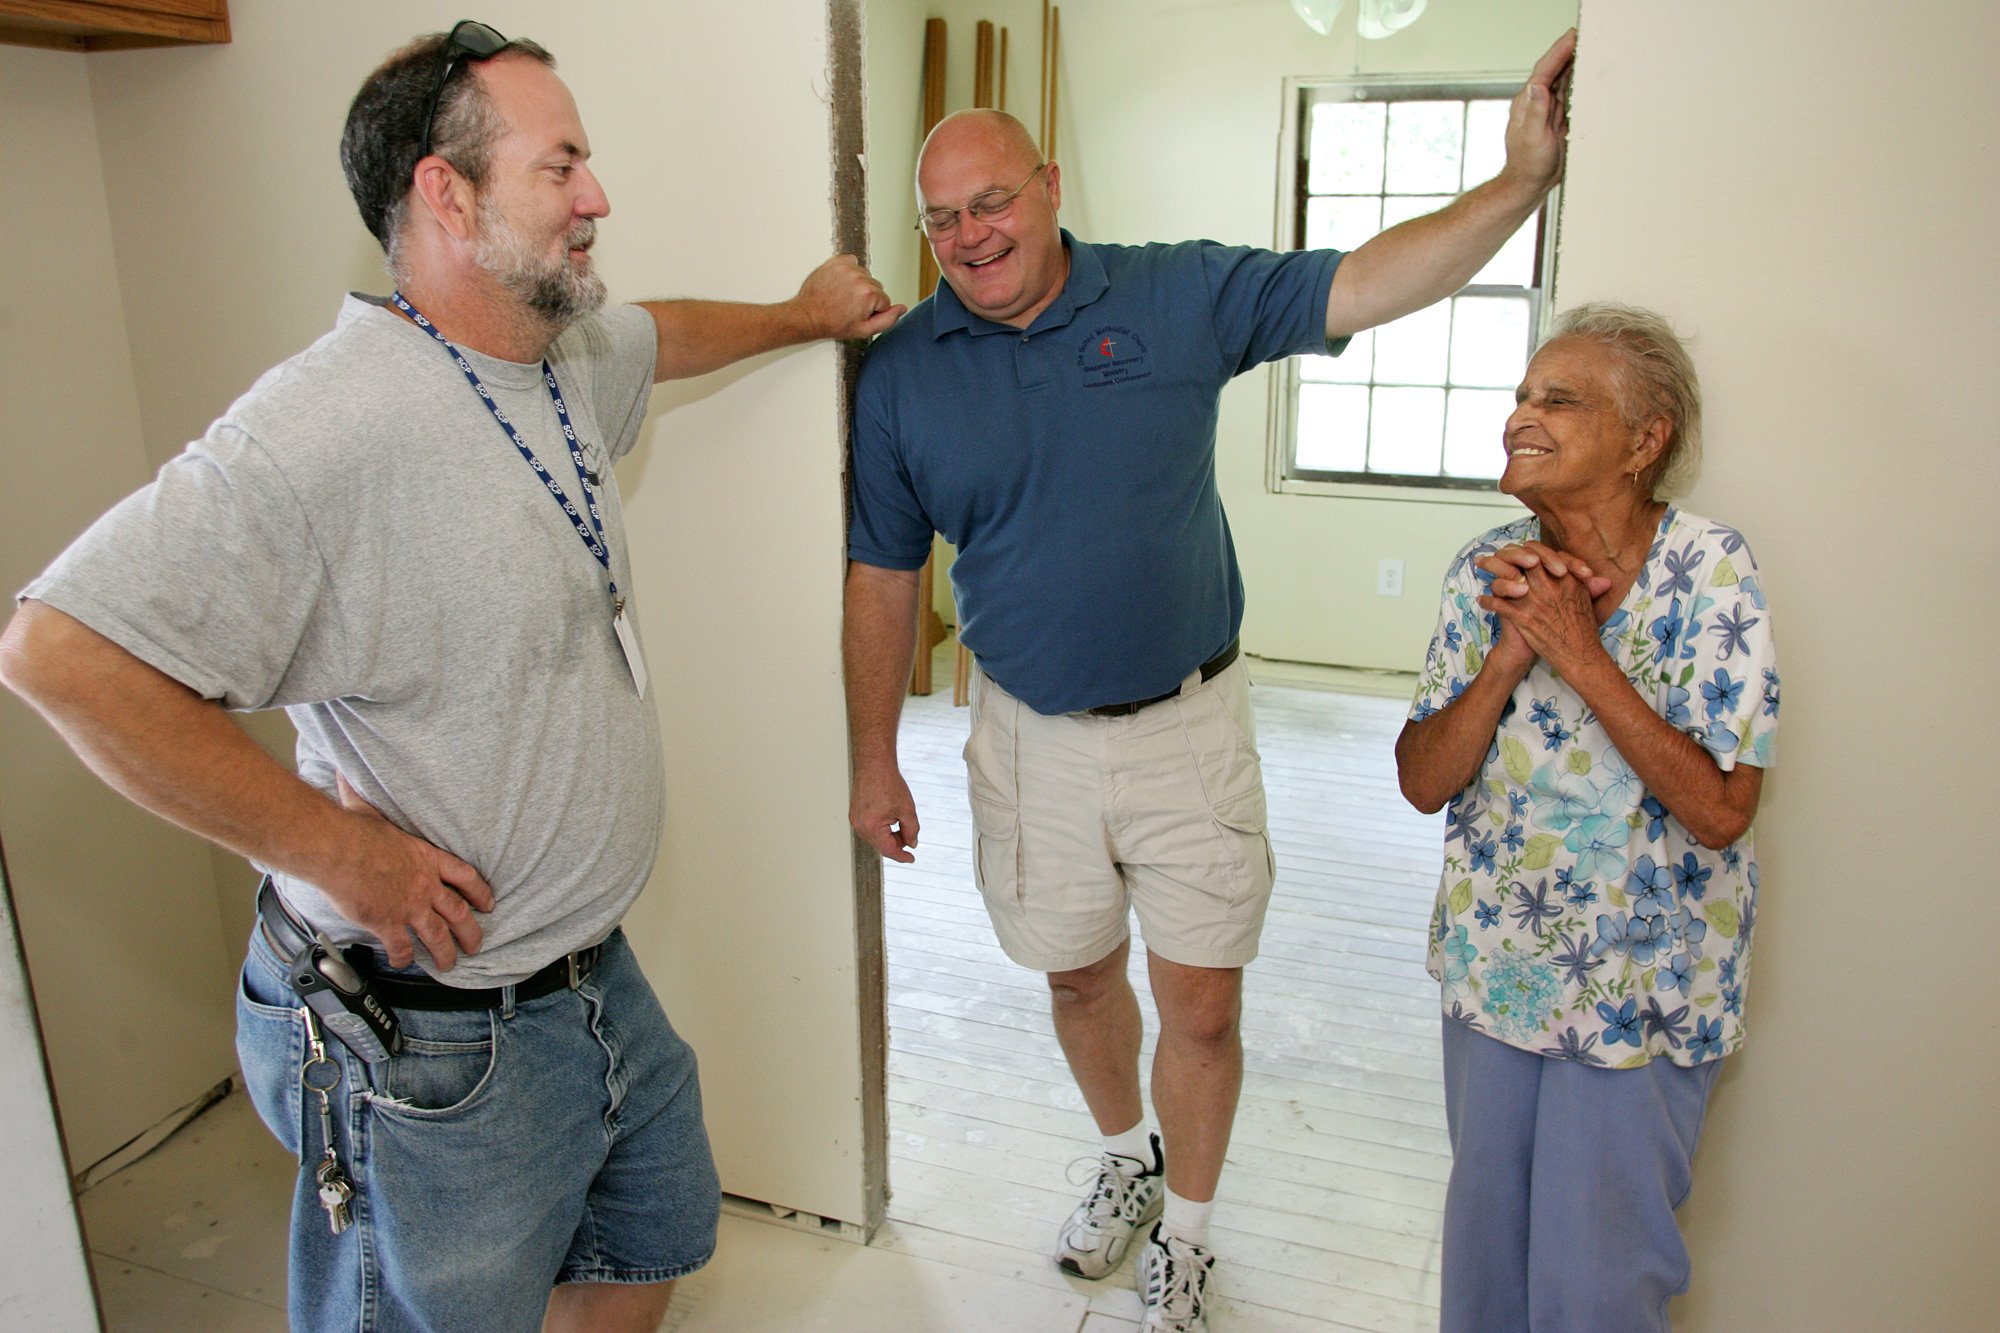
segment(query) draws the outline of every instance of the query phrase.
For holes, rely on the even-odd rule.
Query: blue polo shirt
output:
[[[1339,251],[1274,252],[1202,242],[1136,247],[1080,243],[1063,231],[1071,266],[1062,293],[1023,331],[970,314],[945,283],[871,347],[856,394],[849,556],[886,569],[916,569],[928,556],[934,529],[958,547],[951,573],[964,641],[992,680],[1042,714],[1057,714],[1164,694],[1235,638],[1243,616],[1243,585],[1216,484],[1214,454],[1220,392],[1232,377],[1285,355],[1328,350],[1324,316]]]

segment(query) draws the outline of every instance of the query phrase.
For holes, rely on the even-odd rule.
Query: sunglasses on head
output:
[[[453,28],[439,51],[437,67],[424,104],[419,160],[430,155],[433,124],[441,94],[451,74],[461,63],[482,61],[495,55],[507,45],[508,39],[488,25],[474,20],[461,20]]]

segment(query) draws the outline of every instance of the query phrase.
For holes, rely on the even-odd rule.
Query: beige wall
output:
[[[212,862],[206,846],[131,807],[92,777],[27,706],[0,690],[0,828],[74,1170],[97,1160],[224,1078],[234,1066],[228,972]],[[0,193],[0,578],[8,600],[98,514],[151,477],[126,330],[85,58],[75,54],[0,46],[0,172],[16,185]]]
[[[863,1213],[854,912],[837,642],[841,549],[841,450],[833,348],[819,345],[660,394],[639,453],[620,470],[668,759],[669,814],[660,867],[630,922],[633,939],[675,1022],[701,1052],[708,1111],[727,1190],[853,1221]],[[52,116],[82,124],[93,111],[103,147],[102,185],[85,163],[70,194],[99,197],[91,281],[107,285],[106,260],[114,251],[131,353],[123,384],[124,447],[158,461],[172,454],[266,368],[324,331],[348,286],[386,290],[379,259],[340,183],[336,143],[348,101],[369,68],[418,29],[447,27],[459,13],[436,5],[363,0],[341,5],[337,24],[311,0],[269,0],[237,9],[228,47],[61,56],[90,89],[53,105]],[[832,246],[824,4],[782,0],[750,7],[630,0],[558,10],[532,0],[495,0],[481,15],[502,30],[546,41],[576,93],[614,209],[597,250],[615,296],[722,295],[763,300],[785,297]],[[93,476],[97,489],[56,525],[71,533],[134,482]],[[51,359],[45,379],[76,384],[101,347],[94,338]],[[203,992],[227,1005],[231,960],[215,957]],[[41,260],[10,223],[6,270]],[[43,202],[49,166],[45,139],[24,178]],[[58,297],[37,309],[36,338],[63,307]],[[70,225],[70,212],[41,208],[35,220]]]
[[[2000,11],[1986,4],[1691,0],[1674,6],[1586,0],[1559,291],[1563,303],[1609,297],[1658,306],[1691,332],[1706,397],[1709,461],[1690,506],[1742,527],[1766,572],[1786,686],[1782,748],[1758,823],[1764,873],[1749,1047],[1729,1062],[1714,1103],[1684,1220],[1697,1269],[1677,1314],[1688,1330],[1988,1330],[2000,1305],[1999,1031],[1990,1001],[1993,860],[1983,841],[1999,791],[1979,675],[2000,653],[1988,602],[2000,551],[1991,509],[1999,475],[1990,438],[2000,414],[2000,290],[1991,237],[2000,199],[1991,128],[2000,121],[1990,63],[2000,44]]]
[[[1200,237],[1266,247],[1276,242],[1278,135],[1287,109],[1280,90],[1288,75],[1523,73],[1575,16],[1575,0],[1433,1],[1418,24],[1386,41],[1360,41],[1350,5],[1332,36],[1315,35],[1282,3],[1161,5],[1155,0],[1068,0],[1062,8],[1057,154],[1064,173],[1064,224],[1083,239],[1132,243]],[[1451,556],[1471,535],[1521,513],[1510,501],[1471,504],[1432,500],[1404,488],[1374,488],[1369,498],[1270,493],[1266,481],[1271,369],[1239,377],[1224,395],[1218,442],[1219,478],[1249,593],[1243,641],[1250,652],[1283,659],[1415,670],[1435,622],[1435,591]],[[950,110],[969,104],[975,20],[986,17],[1011,27],[1010,108],[1036,126],[1040,7],[1015,0],[869,0],[872,234],[886,274],[900,295],[913,291],[917,241],[908,224],[923,18],[941,14],[951,25]],[[1405,561],[1405,594],[1391,599],[1375,592],[1379,559]]]

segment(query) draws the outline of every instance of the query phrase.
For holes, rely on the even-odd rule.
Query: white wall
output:
[[[842,458],[833,348],[819,345],[659,395],[640,453],[621,469],[656,695],[668,746],[669,816],[660,867],[629,924],[635,944],[676,1023],[701,1053],[707,1104],[726,1189],[846,1220],[862,1217],[856,950],[838,654]],[[449,27],[461,12],[430,0],[355,0],[334,23],[310,0],[271,0],[237,8],[228,47],[91,54],[87,66],[130,344],[135,413],[154,461],[176,452],[261,371],[324,331],[347,287],[386,290],[378,256],[340,182],[336,145],[349,98],[381,57],[419,31]],[[825,6],[817,0],[779,0],[751,7],[627,0],[559,11],[533,0],[495,0],[481,14],[503,31],[544,40],[576,93],[613,206],[597,253],[616,295],[786,296],[831,247]],[[206,985],[227,1002],[229,965],[218,960]],[[79,351],[51,373],[73,379],[92,356]],[[46,160],[14,177],[46,180]]]
[[[0,690],[0,815],[18,913],[75,1170],[97,1160],[229,1075],[233,1067],[231,995],[211,857],[205,845],[141,813],[99,783],[25,704]],[[8,600],[98,514],[150,478],[120,290],[84,55],[0,46],[0,174],[16,184],[0,192],[0,471],[0,589]]]
[[[1394,73],[1522,73],[1574,19],[1576,0],[1433,0],[1420,22],[1389,40],[1364,42],[1355,35],[1351,5],[1330,37],[1313,34],[1282,0],[1221,0],[1165,5],[1153,0],[1070,0],[1062,4],[1057,153],[1064,175],[1064,224],[1084,240],[1134,242],[1200,237],[1266,247],[1276,242],[1278,139],[1287,108],[1280,91],[1286,76]],[[1239,378],[1223,395],[1217,469],[1249,595],[1243,641],[1250,652],[1283,659],[1415,670],[1434,624],[1436,589],[1451,555],[1473,534],[1522,512],[1510,501],[1436,501],[1397,487],[1370,499],[1270,493],[1266,486],[1269,368]],[[947,110],[969,105],[974,21],[983,16],[1012,28],[1009,108],[1036,127],[1040,8],[1019,0],[869,0],[872,231],[893,291],[913,291],[916,237],[908,222],[923,18],[946,16],[952,44]],[[1407,592],[1397,599],[1376,595],[1377,561],[1386,557],[1405,561]]]
[[[2000,284],[1991,237],[2000,197],[1992,134],[2000,115],[1990,64],[2000,45],[2000,9],[1938,0],[1886,8],[1853,0],[1658,5],[1586,0],[1559,288],[1562,302],[1612,298],[1656,306],[1689,330],[1706,397],[1708,464],[1690,506],[1741,526],[1765,570],[1786,684],[1781,752],[1758,823],[1763,879],[1749,1045],[1729,1062],[1715,1099],[1684,1220],[1697,1269],[1679,1324],[1690,1330],[1988,1330],[2000,1305],[2000,1155],[2000,1024],[1991,1005],[1993,864],[1984,839],[1999,792],[1981,673],[2000,653],[1990,602],[2000,549],[1991,507],[2000,477],[1991,438],[2000,413]]]

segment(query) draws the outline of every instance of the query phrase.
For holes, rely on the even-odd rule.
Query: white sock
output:
[[[1160,1230],[1163,1236],[1171,1236],[1204,1249],[1208,1248],[1210,1236],[1210,1220],[1214,1200],[1196,1201],[1180,1196],[1169,1187],[1165,1191],[1164,1207],[1160,1222]]]
[[[1139,1175],[1155,1166],[1150,1134],[1143,1119],[1123,1133],[1104,1135],[1104,1151],[1139,1164],[1136,1170],[1126,1170],[1123,1162],[1119,1163],[1119,1169],[1126,1175]]]

